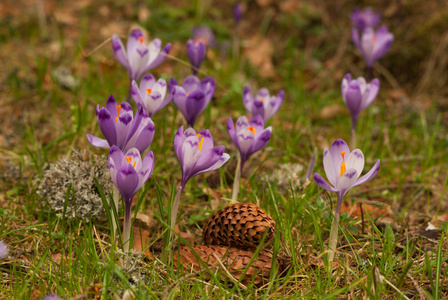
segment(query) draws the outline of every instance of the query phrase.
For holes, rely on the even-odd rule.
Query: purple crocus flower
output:
[[[381,20],[381,14],[378,12],[373,11],[372,9],[368,7],[363,10],[359,8],[355,8],[352,12],[350,18],[352,23],[358,30],[362,32],[363,31],[367,28],[372,28],[378,25]]]
[[[234,7],[233,10],[233,15],[235,22],[236,26],[237,24],[237,27],[242,19],[243,15],[243,4],[241,2],[237,2]]]
[[[120,63],[125,66],[132,81],[133,80],[137,80],[147,71],[160,65],[165,59],[171,48],[171,44],[169,43],[162,49],[162,42],[159,38],[153,39],[147,46],[142,31],[139,29],[134,29],[131,33],[127,41],[127,47],[125,48],[120,38],[115,33],[112,37],[112,45],[115,56]]]
[[[208,47],[217,47],[218,43],[217,42],[214,34],[212,30],[207,26],[200,26],[192,28],[192,31],[194,39],[194,40],[198,39],[203,41],[204,44]]]
[[[187,128],[184,133],[182,125],[177,132],[174,141],[174,148],[182,170],[182,178],[180,188],[182,191],[188,181],[188,180],[197,175],[202,173],[215,170],[221,167],[231,157],[226,153],[224,153],[225,147],[222,145],[218,146],[214,146],[212,136],[209,130],[202,130],[196,133],[196,131],[192,128]]]
[[[204,42],[200,39],[194,39],[196,40],[189,39],[187,42],[187,55],[189,59],[192,66],[192,71],[194,75],[196,75],[201,64],[205,57],[206,51],[206,46]]]
[[[1,259],[7,256],[9,251],[8,247],[6,245],[3,241],[0,241],[0,259]]]
[[[261,115],[265,123],[278,111],[282,104],[284,100],[284,90],[282,90],[275,96],[270,96],[269,91],[265,88],[260,89],[254,98],[248,86],[245,86],[243,92],[243,103],[249,116],[252,117],[257,115]]]
[[[125,214],[123,234],[124,250],[127,253],[129,249],[129,243],[131,220],[131,214],[130,216],[132,199],[151,175],[154,168],[154,156],[152,151],[148,152],[142,162],[140,151],[136,148],[129,149],[125,154],[116,146],[112,146],[110,149],[108,159],[109,169],[112,180],[123,198],[125,205]]]
[[[370,171],[365,174],[364,176],[360,177],[364,167],[364,156],[361,150],[356,149],[351,152],[347,144],[341,139],[336,139],[329,149],[325,148],[323,156],[323,163],[326,175],[331,185],[327,183],[323,177],[318,173],[314,173],[314,180],[318,186],[328,191],[337,193],[337,203],[332,227],[329,240],[329,262],[332,263],[336,249],[337,244],[338,226],[340,211],[344,196],[352,188],[370,180],[378,173],[380,165],[380,160],[377,161]]]
[[[151,143],[153,139],[155,129],[154,124],[146,112],[140,104],[137,110],[135,120],[133,116],[132,106],[128,102],[123,102],[118,106],[113,95],[110,95],[107,101],[106,106],[101,108],[97,104],[97,120],[105,139],[99,138],[90,134],[86,135],[89,141],[93,146],[104,148],[110,148],[115,145],[121,150],[126,151],[134,147],[143,152]]]
[[[354,187],[370,180],[379,172],[380,163],[379,159],[368,173],[361,177],[360,176],[363,170],[365,161],[363,153],[360,149],[356,149],[351,152],[345,141],[341,139],[336,139],[329,149],[325,148],[323,156],[323,161],[325,172],[329,181],[332,185],[331,187],[318,172],[314,174],[314,179],[317,185],[326,190],[337,193],[338,197],[338,208],[342,203],[342,199],[349,190]]]
[[[229,117],[227,124],[228,133],[232,141],[237,147],[240,153],[241,159],[241,170],[243,167],[245,162],[251,155],[265,147],[269,141],[271,136],[272,128],[271,126],[264,128],[264,123],[262,117],[259,115],[255,115],[249,122],[246,116],[239,117],[236,123],[236,129],[234,126],[233,120]]]
[[[171,78],[169,82],[170,90],[172,94],[174,103],[184,116],[189,126],[193,127],[199,114],[207,107],[213,96],[215,88],[215,83],[213,78],[207,77],[201,81],[195,76],[189,76],[184,81],[182,86],[179,85],[175,79]]]
[[[134,79],[131,87],[131,95],[134,101],[137,105],[141,105],[146,111],[149,115],[150,118],[153,118],[154,114],[161,109],[167,105],[172,99],[172,95],[170,94],[165,98],[167,90],[167,84],[165,80],[161,78],[156,81],[154,77],[151,73],[147,73],[149,74],[144,75],[140,82],[139,86]]]
[[[386,26],[380,26],[376,31],[372,28],[367,28],[361,32],[361,37],[358,29],[354,28],[352,30],[352,37],[353,41],[356,46],[360,51],[366,62],[368,68],[372,68],[373,64],[380,58],[387,53],[391,46],[394,39],[393,34],[389,32]]]
[[[356,129],[356,124],[359,114],[373,102],[378,93],[380,84],[377,78],[373,79],[369,84],[362,76],[352,80],[351,74],[347,73],[344,77],[341,85],[341,89],[342,97],[344,102],[347,106],[350,112],[352,120],[352,129]]]

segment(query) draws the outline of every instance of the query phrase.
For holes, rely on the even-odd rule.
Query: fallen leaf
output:
[[[147,247],[147,243],[149,240],[149,232],[146,230],[139,227],[134,226],[134,235],[133,244],[132,248],[137,252],[142,253],[150,259],[150,261],[154,259],[152,254]],[[146,248],[145,252],[143,253],[143,249],[144,249]]]
[[[264,78],[272,77],[275,74],[272,59],[272,55],[274,51],[274,48],[270,39],[264,38],[260,39],[260,36],[254,36],[251,41],[251,46],[247,48],[244,52],[244,54],[250,62],[254,66],[258,67],[259,75]]]
[[[321,119],[330,119],[342,114],[345,110],[345,109],[346,108],[339,104],[334,104],[326,106],[320,111],[320,115],[319,115]]]

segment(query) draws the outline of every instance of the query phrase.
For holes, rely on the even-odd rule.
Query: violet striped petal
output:
[[[328,191],[332,192],[336,192],[337,190],[329,185],[325,180],[319,173],[315,173],[314,176],[314,180],[318,186]]]

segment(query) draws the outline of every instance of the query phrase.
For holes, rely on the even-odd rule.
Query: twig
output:
[[[391,287],[396,291],[404,298],[408,300],[410,300],[410,298],[409,298],[405,295],[394,285],[386,279],[383,275],[379,274],[380,278],[384,281]]]
[[[416,289],[418,291],[420,299],[428,299],[425,295],[421,287],[412,276],[408,273],[406,276],[409,278]]]
[[[238,281],[227,269],[222,263],[218,256],[214,253],[212,255],[214,256],[220,266],[226,274],[230,279],[230,280],[236,284],[238,284],[238,286],[244,290],[247,290],[247,287]]]

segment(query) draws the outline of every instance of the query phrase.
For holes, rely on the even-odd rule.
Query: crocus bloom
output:
[[[204,42],[200,39],[197,39],[193,40],[191,39],[187,41],[187,55],[189,59],[192,66],[192,71],[195,76],[201,64],[205,57],[206,51],[206,46]]]
[[[233,120],[229,117],[227,124],[228,133],[232,141],[237,147],[240,153],[241,159],[241,170],[245,162],[251,155],[265,147],[269,141],[271,136],[272,128],[271,126],[264,128],[264,123],[262,118],[260,115],[256,115],[249,122],[246,116],[239,117],[236,123],[236,129],[234,126]]]
[[[60,299],[57,295],[53,294],[48,294],[50,295],[46,295],[43,299],[42,297],[42,300],[58,300]]]
[[[161,78],[156,81],[154,77],[151,73],[147,73],[149,74],[144,75],[140,82],[140,85],[137,85],[136,81],[133,79],[131,90],[131,95],[134,101],[137,105],[141,105],[145,109],[151,119],[155,113],[167,105],[172,99],[172,95],[170,94],[165,98],[167,91],[167,84],[165,80]]]
[[[152,173],[154,168],[154,157],[152,151],[146,154],[146,155],[142,162],[140,151],[136,148],[129,149],[125,154],[116,146],[112,146],[110,149],[108,158],[111,177],[114,183],[120,192],[126,204],[130,207],[131,201],[134,196],[147,180],[148,180]]]
[[[376,12],[375,12],[370,8],[369,7],[362,10],[359,8],[355,8],[352,12],[350,17],[352,23],[358,30],[362,32],[363,31],[367,28],[372,28],[378,25],[381,19],[381,17],[380,13]]]
[[[356,46],[360,51],[366,62],[368,68],[372,68],[373,64],[380,58],[387,53],[391,46],[394,39],[393,34],[389,32],[386,26],[380,26],[376,31],[372,28],[367,28],[361,32],[361,37],[358,29],[354,28],[352,30],[352,37],[353,41]]]
[[[189,76],[184,81],[182,86],[178,85],[177,81],[171,78],[169,82],[170,90],[173,95],[173,101],[176,106],[184,116],[189,126],[193,127],[199,114],[207,107],[213,96],[215,88],[215,83],[212,77],[206,77],[201,81],[195,76]]]
[[[233,10],[233,15],[235,22],[236,25],[238,26],[243,16],[242,2],[237,2],[234,7]]]
[[[112,37],[112,45],[115,57],[127,70],[131,80],[137,80],[147,71],[160,65],[166,58],[166,54],[168,54],[171,48],[171,44],[169,43],[162,49],[162,42],[159,38],[154,39],[147,45],[142,32],[140,29],[134,29],[131,33],[127,41],[127,47],[125,48],[120,38],[115,33]]]
[[[329,149],[325,148],[323,156],[323,162],[325,171],[327,178],[331,185],[328,184],[319,173],[314,173],[314,180],[318,186],[328,191],[337,193],[338,197],[338,207],[340,208],[339,198],[342,203],[342,199],[349,190],[354,187],[370,180],[379,172],[380,162],[379,158],[370,171],[360,178],[360,176],[363,170],[365,161],[363,153],[360,149],[356,149],[351,152],[347,144],[341,139],[336,139]]]
[[[182,170],[181,191],[184,188],[189,179],[201,173],[215,170],[221,167],[231,157],[226,153],[224,153],[225,147],[222,145],[218,146],[214,146],[212,136],[208,130],[202,130],[196,133],[196,131],[192,128],[187,128],[184,133],[182,125],[177,132],[174,141],[174,148]]]
[[[337,193],[337,203],[332,227],[329,240],[329,262],[332,262],[335,254],[337,243],[338,225],[341,207],[345,194],[352,188],[368,181],[374,177],[378,173],[380,165],[380,160],[377,161],[370,171],[365,174],[364,176],[360,177],[364,167],[364,156],[361,150],[356,149],[351,152],[347,144],[341,139],[336,139],[329,149],[325,148],[323,156],[323,163],[325,172],[331,185],[327,183],[323,177],[318,173],[314,173],[314,180],[318,186],[328,191]]]
[[[118,106],[113,95],[110,95],[107,101],[106,106],[101,108],[97,104],[97,120],[105,139],[99,138],[90,134],[86,135],[89,141],[93,146],[104,148],[110,148],[115,144],[119,149],[126,151],[134,147],[143,152],[151,143],[153,139],[155,129],[154,124],[146,112],[140,104],[137,110],[135,120],[133,116],[132,106],[128,102],[123,102]]]
[[[195,40],[197,39],[202,40],[204,44],[208,47],[215,47],[218,45],[215,36],[213,32],[209,27],[205,26],[197,26],[199,27],[194,27],[192,30],[193,36]]]
[[[243,103],[246,109],[249,116],[252,117],[257,115],[261,115],[265,123],[277,112],[283,103],[285,94],[282,89],[276,96],[270,96],[269,91],[265,88],[260,89],[254,98],[248,86],[245,86],[243,92]]]
[[[9,252],[8,248],[4,242],[0,241],[0,259],[4,258],[4,257],[9,254],[7,253]]]
[[[352,79],[351,75],[348,72],[344,77],[341,86],[341,91],[343,100],[347,106],[350,112],[352,119],[352,128],[355,128],[356,126],[357,119],[360,113],[371,104],[377,95],[379,88],[380,83],[377,78],[373,79],[369,84],[363,77],[359,77],[356,79]]]
[[[109,168],[112,180],[123,198],[125,205],[125,214],[123,230],[124,251],[127,253],[129,249],[129,242],[131,222],[131,207],[132,199],[152,174],[154,167],[154,157],[152,151],[148,152],[142,162],[139,150],[135,148],[129,149],[125,154],[116,146],[112,146],[110,149],[108,158]]]

